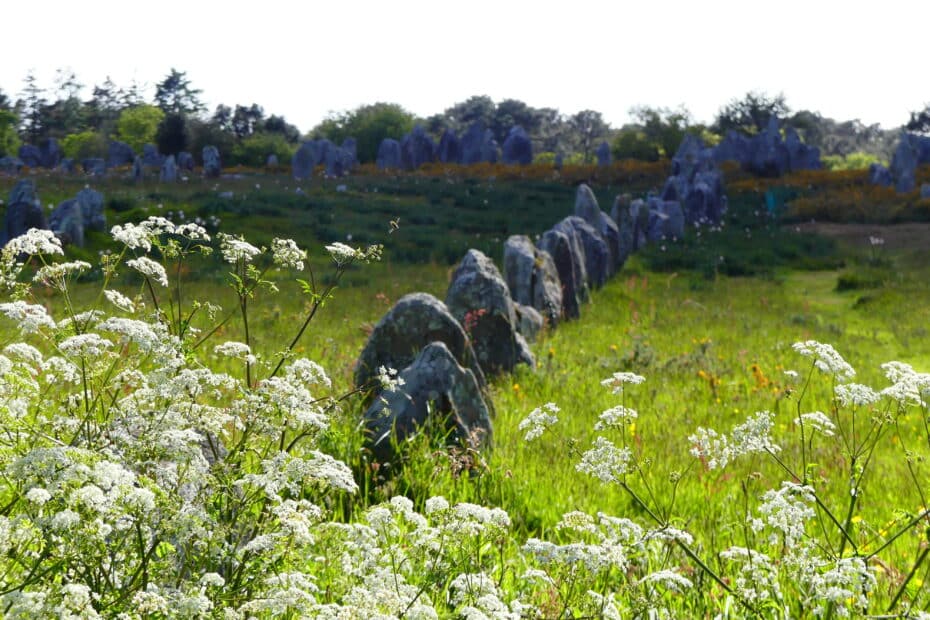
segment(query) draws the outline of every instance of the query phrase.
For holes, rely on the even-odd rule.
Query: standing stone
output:
[[[484,123],[480,121],[475,121],[463,135],[461,139],[461,155],[460,160],[462,164],[469,165],[479,163],[483,161],[483,150],[485,138],[485,128]]]
[[[318,141],[306,141],[297,149],[292,157],[291,165],[292,167],[292,174],[295,179],[307,179],[311,177],[316,166],[321,162],[322,150]]]
[[[576,192],[574,215],[584,220],[601,235],[606,243],[610,258],[607,266],[608,275],[612,275],[621,262],[619,244],[620,246],[619,231],[616,223],[600,209],[596,198],[590,187],[581,183]]]
[[[443,341],[427,343],[410,364],[398,373],[404,384],[381,393],[366,412],[363,419],[367,437],[367,443],[376,461],[382,463],[391,461],[396,456],[394,448],[425,425],[432,415],[436,424],[446,427],[436,429],[440,434],[449,435],[452,443],[460,443],[475,451],[490,444],[492,437],[491,409],[484,397],[481,382],[471,370],[460,365],[456,357]]]
[[[501,161],[505,164],[512,165],[516,164],[525,165],[532,163],[533,157],[532,144],[527,134],[521,126],[517,125],[510,129],[509,133],[502,146]]]
[[[583,260],[580,249],[576,250],[573,238],[560,231],[554,229],[545,232],[540,240],[539,247],[550,256],[555,266],[561,286],[562,300],[562,315],[568,319],[574,319],[580,317],[580,306],[587,298],[587,290],[585,280],[582,276],[583,270]]]
[[[25,234],[30,228],[47,229],[48,227],[41,203],[37,195],[34,182],[30,179],[23,179],[16,183],[11,191],[6,211],[4,227],[4,242]]]
[[[557,230],[561,230],[568,235],[574,233],[580,244],[589,288],[599,288],[605,284],[611,274],[612,276],[611,253],[603,236],[593,227],[580,217],[570,216],[565,218],[553,227]]]
[[[425,163],[432,163],[435,159],[436,151],[436,147],[433,141],[429,136],[421,125],[416,125],[411,133],[405,136],[400,143],[401,151],[401,162],[403,167],[407,170],[415,170]]]
[[[209,145],[204,147],[202,152],[204,176],[207,178],[219,178],[221,171],[221,165],[219,153],[216,147]]]
[[[630,196],[626,194],[617,196],[612,207],[610,217],[616,223],[618,230],[618,265],[624,264],[635,248],[635,223],[631,213]]]
[[[534,366],[535,361],[524,338],[518,332],[515,312],[509,290],[496,266],[488,257],[478,250],[470,249],[452,275],[452,280],[446,296],[446,306],[471,338],[479,364],[485,373],[495,374],[512,371],[517,364],[522,363]]]
[[[729,130],[724,138],[713,150],[713,157],[715,161],[721,163],[725,161],[736,161],[743,167],[747,166],[751,157],[751,151],[750,140],[746,137],[734,130]]]
[[[790,166],[788,149],[782,140],[779,127],[779,121],[777,117],[771,116],[766,128],[751,141],[752,155],[749,161],[749,169],[756,174],[767,177],[778,177],[783,175],[789,170]]]
[[[609,143],[604,140],[599,146],[596,152],[596,156],[598,161],[598,166],[605,167],[610,165],[612,161],[612,156]]]
[[[118,141],[110,141],[108,146],[107,167],[117,167],[126,166],[132,164],[135,158],[135,155],[131,147],[126,143]]]
[[[916,188],[916,178],[917,158],[918,154],[907,134],[903,132],[893,155],[890,170],[895,182],[895,190],[899,193],[908,193],[912,191]]]
[[[78,192],[76,199],[79,203],[81,208],[84,230],[92,230],[102,232],[106,231],[106,219],[104,209],[104,198],[103,194],[95,190],[89,188],[85,188]]]
[[[340,147],[344,158],[344,162],[343,166],[347,173],[359,165],[357,143],[356,139],[352,137],[346,137]]]
[[[18,175],[24,164],[18,157],[6,156],[0,158],[0,172],[10,176]]]
[[[601,211],[596,198],[593,192],[587,184],[582,183],[577,187],[574,210],[574,215],[580,217],[593,226],[599,225],[599,215]]]
[[[798,133],[793,127],[786,128],[785,144],[788,154],[789,170],[794,171],[819,169],[821,166],[819,149],[808,145],[802,142]]]
[[[76,170],[76,166],[75,162],[73,158],[63,158],[60,163],[58,168],[61,173],[70,175],[75,174]]]
[[[485,380],[471,344],[464,330],[443,302],[426,293],[412,293],[401,298],[375,326],[359,358],[354,375],[355,387],[367,386],[377,374],[380,366],[400,370],[411,364],[421,349],[433,342],[443,342],[459,364],[473,372],[481,390],[485,388]]]
[[[178,154],[177,161],[178,169],[189,172],[194,170],[195,162],[192,154],[185,151],[183,151]]]
[[[460,162],[461,156],[461,144],[454,130],[450,129],[446,129],[441,136],[438,147],[438,157],[441,162],[447,164]]]
[[[325,169],[325,173],[328,178],[339,178],[345,175],[348,170],[346,164],[347,158],[341,148],[334,145],[326,150]]]
[[[894,184],[894,180],[890,171],[888,168],[874,161],[869,168],[869,182],[875,185],[890,186]]]
[[[504,277],[513,299],[517,303],[535,308],[548,322],[554,328],[562,318],[563,310],[563,301],[562,286],[557,269],[550,254],[536,247],[527,235],[512,235],[504,243]]]
[[[497,163],[501,158],[501,151],[492,131],[489,129],[485,130],[485,131],[480,153],[480,161],[493,164]]]
[[[274,169],[278,167],[279,163],[278,158],[276,154],[272,153],[273,154],[269,154],[266,160],[266,167]]]
[[[541,313],[531,306],[515,303],[514,306],[517,322],[517,330],[522,337],[528,342],[535,342],[537,335],[544,327],[545,321]]]
[[[177,168],[174,155],[168,155],[165,159],[160,172],[160,181],[168,183],[173,183],[177,181]]]
[[[559,171],[562,169],[564,156],[561,152],[555,154],[553,166],[555,170]]]
[[[24,144],[19,147],[18,156],[25,166],[34,169],[41,166],[41,151],[36,146],[28,144]]]
[[[390,138],[385,138],[379,146],[376,159],[376,164],[378,168],[382,170],[389,169],[399,169],[401,166],[401,157],[400,142]]]
[[[920,194],[920,199],[930,199],[930,184],[926,183],[921,185]]]
[[[106,173],[106,162],[101,158],[87,158],[82,160],[82,168],[85,174],[88,174],[94,177],[103,177]]]
[[[62,154],[59,144],[55,138],[48,138],[40,144],[40,152],[41,166],[47,169],[53,169],[57,167],[61,160]]]
[[[153,168],[159,168],[162,166],[164,158],[158,151],[157,146],[153,144],[144,144],[142,157],[144,165]]]
[[[79,202],[75,199],[69,199],[58,205],[49,216],[49,227],[61,241],[63,245],[72,244],[80,247],[84,247],[84,230],[82,210]]]
[[[136,156],[132,168],[132,178],[134,182],[141,182],[144,178],[144,160],[142,156]]]

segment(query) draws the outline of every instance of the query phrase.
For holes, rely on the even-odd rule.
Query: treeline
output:
[[[861,167],[877,160],[888,160],[900,129],[887,130],[857,121],[836,121],[807,110],[791,111],[784,96],[752,92],[721,107],[712,124],[697,123],[686,108],[638,107],[629,110],[633,122],[613,129],[596,110],[584,110],[567,115],[554,108],[536,108],[514,98],[496,102],[487,96],[474,96],[427,118],[418,118],[398,104],[379,102],[329,116],[304,135],[281,115],[268,114],[260,104],[218,105],[210,114],[201,100],[202,92],[191,84],[184,72],[173,69],[156,85],[154,97],[147,101],[137,82],[122,88],[109,79],[92,87],[90,99],[80,98],[84,87],[72,71],[59,70],[53,88],[44,89],[30,72],[15,101],[0,88],[0,156],[16,154],[20,144],[38,145],[50,138],[58,140],[65,156],[77,159],[105,157],[109,140],[121,140],[140,153],[143,144],[154,143],[163,155],[189,151],[197,156],[207,144],[217,148],[225,165],[262,166],[271,154],[286,163],[303,139],[326,138],[338,143],[350,136],[357,140],[359,161],[373,162],[382,138],[399,138],[419,123],[437,139],[447,127],[460,134],[477,120],[490,129],[501,144],[512,126],[520,124],[530,137],[537,160],[546,161],[561,153],[564,163],[589,163],[598,145],[607,140],[615,159],[657,160],[672,156],[685,133],[693,133],[713,145],[730,130],[752,135],[764,128],[772,114],[797,129],[806,143],[819,147],[828,167]],[[914,112],[906,126],[911,131],[930,131],[930,105],[926,110]]]

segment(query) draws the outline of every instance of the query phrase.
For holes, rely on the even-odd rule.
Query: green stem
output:
[[[930,551],[930,547],[925,547],[921,552],[911,570],[897,591],[887,610],[890,613],[894,608],[904,593],[907,586],[912,579]]]

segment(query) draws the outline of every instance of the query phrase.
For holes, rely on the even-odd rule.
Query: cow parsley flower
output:
[[[613,394],[621,394],[626,384],[635,385],[641,384],[645,381],[645,377],[631,372],[616,372],[610,377],[601,381],[601,385],[611,388]]]
[[[594,477],[605,483],[615,482],[625,474],[629,472],[633,457],[632,452],[627,448],[618,448],[606,438],[600,436],[595,439],[594,446],[583,454],[581,460],[576,466],[576,470]]]
[[[304,262],[307,258],[307,254],[305,250],[301,250],[293,240],[288,239],[274,238],[271,245],[273,260],[275,264],[300,271],[304,269]]]
[[[599,416],[599,421],[595,424],[594,429],[598,431],[610,428],[622,428],[626,425],[632,423],[638,416],[637,411],[631,408],[620,406],[616,406],[603,411]]]
[[[518,424],[518,429],[526,432],[523,439],[528,442],[535,440],[539,437],[550,427],[559,421],[555,414],[560,412],[559,408],[555,403],[549,402],[539,408],[534,409]]]
[[[854,383],[836,385],[835,392],[838,401],[844,406],[866,406],[877,403],[881,396],[868,386]]]
[[[250,244],[240,237],[237,237],[223,233],[219,233],[217,237],[220,241],[220,247],[224,260],[228,263],[235,264],[241,261],[245,263],[249,263],[256,257],[262,253],[262,250]]]
[[[89,333],[85,334],[81,334],[67,338],[59,344],[60,351],[66,355],[77,357],[89,357],[91,358],[100,356],[113,346],[112,342],[103,338],[95,333]]]
[[[254,364],[257,360],[256,356],[252,354],[249,346],[244,343],[233,341],[228,341],[214,347],[214,353],[223,356],[243,360],[250,364]]]
[[[398,376],[398,371],[394,368],[387,368],[382,365],[377,369],[377,379],[383,391],[394,391],[399,387],[405,385],[405,381],[402,377]]]
[[[784,537],[785,545],[789,548],[793,547],[805,536],[805,522],[817,515],[811,505],[815,500],[814,491],[812,487],[785,481],[780,489],[766,491],[762,498],[762,502],[758,508],[762,520],[749,519],[753,531],[760,532],[765,525],[781,533]],[[773,535],[768,542],[774,545],[778,543],[777,537]]]
[[[831,437],[835,434],[836,426],[827,415],[819,411],[803,414],[799,417],[794,419],[794,423],[799,426],[803,424],[804,426],[813,430],[827,437]]]
[[[33,304],[29,304],[24,301],[15,301],[13,302],[0,303],[0,312],[17,323],[22,335],[36,333],[43,327],[55,329],[56,325],[43,306]]]
[[[84,261],[71,261],[69,262],[56,263],[44,266],[38,270],[33,278],[34,282],[43,284],[52,287],[61,287],[66,279],[73,274],[79,274],[91,268],[91,264]]]
[[[135,304],[128,297],[117,291],[107,289],[103,291],[105,298],[111,303],[119,309],[129,313],[135,313]]]
[[[842,380],[848,380],[855,376],[855,371],[831,345],[822,343],[812,340],[801,342],[793,343],[794,350],[804,356],[813,358],[815,366],[824,373],[831,374]]]
[[[129,260],[126,264],[130,267],[138,271],[144,276],[153,280],[157,283],[164,287],[168,287],[168,279],[167,274],[163,266],[157,262],[146,257],[140,257],[135,259]]]
[[[14,238],[8,241],[4,248],[4,255],[14,257],[22,254],[31,255],[64,255],[60,239],[59,240],[51,230],[31,228],[25,234]]]
[[[693,582],[676,571],[671,569],[664,569],[648,574],[639,581],[640,585],[647,584],[657,584],[670,591],[680,593],[693,587]]]
[[[46,489],[39,487],[34,487],[25,493],[25,499],[30,502],[39,505],[43,505],[51,499],[51,494]]]
[[[326,248],[337,265],[343,265],[348,263],[355,259],[363,257],[363,253],[359,250],[353,248],[341,242],[336,242],[324,247]]]

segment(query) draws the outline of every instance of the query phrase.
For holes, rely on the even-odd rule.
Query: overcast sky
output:
[[[329,113],[379,101],[397,102],[418,115],[429,116],[473,95],[520,99],[535,107],[555,107],[567,115],[583,109],[597,109],[615,127],[627,122],[631,105],[687,106],[698,121],[711,121],[719,106],[752,90],[785,94],[792,109],[810,109],[839,120],[857,119],[889,128],[906,123],[910,112],[930,102],[930,1],[786,0],[764,3],[753,0],[589,0],[516,2],[511,0],[470,0],[466,2],[403,0],[272,0],[250,1],[162,0],[146,3],[104,0],[93,2],[6,0],[2,9],[0,87],[15,100],[27,72],[33,70],[43,86],[53,86],[56,68],[71,68],[85,86],[84,97],[109,75],[121,87],[135,80],[152,88],[174,67],[186,73],[212,111],[216,104],[258,104],[307,131]]]

